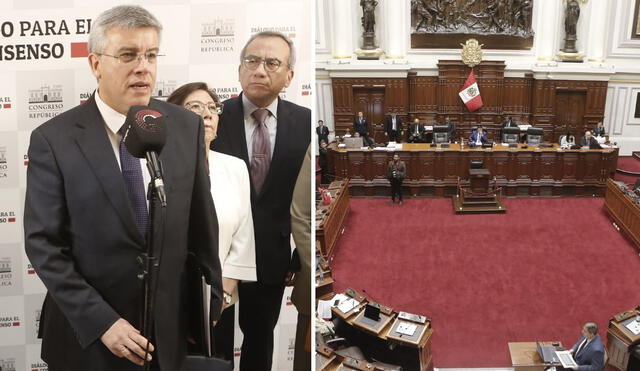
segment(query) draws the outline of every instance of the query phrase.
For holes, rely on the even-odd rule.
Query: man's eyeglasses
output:
[[[156,51],[149,51],[145,53],[124,52],[118,55],[112,55],[101,53],[95,53],[99,55],[111,57],[116,59],[122,64],[129,64],[133,62],[139,62],[142,58],[146,59],[148,63],[153,64],[157,62],[158,57],[165,56],[160,54]]]
[[[209,110],[210,113],[214,113],[219,115],[222,114],[224,105],[221,103],[212,103],[206,104],[202,102],[198,101],[190,101],[185,104],[185,108],[186,108],[199,115],[203,115],[205,108]]]
[[[266,71],[271,72],[277,72],[283,63],[279,59],[275,58],[269,58],[263,59],[259,57],[251,56],[247,56],[242,61],[242,65],[249,70],[256,70],[262,63]]]

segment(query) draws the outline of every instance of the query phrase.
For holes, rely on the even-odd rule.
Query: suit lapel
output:
[[[81,129],[75,139],[81,150],[103,189],[106,196],[116,211],[130,235],[134,237],[141,248],[145,246],[144,239],[137,228],[134,216],[130,204],[122,175],[105,129],[105,124],[95,102],[95,98],[93,95],[84,105],[77,126]]]

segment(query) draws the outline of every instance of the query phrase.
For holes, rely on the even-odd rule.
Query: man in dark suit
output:
[[[278,94],[291,83],[294,73],[295,52],[291,40],[283,34],[269,31],[258,33],[251,37],[241,52],[241,64],[239,68],[239,78],[243,91],[239,97],[226,100],[218,131],[218,137],[212,144],[214,150],[241,158],[245,161],[249,169],[252,187],[251,200],[255,233],[257,276],[257,282],[240,282],[239,287],[240,304],[239,323],[244,336],[239,369],[245,371],[271,370],[273,347],[273,330],[278,320],[285,284],[289,283],[293,272],[300,266],[296,253],[291,254],[290,240],[291,228],[289,207],[291,203],[295,183],[311,138],[311,110],[278,98]]]
[[[502,122],[501,126],[500,137],[502,141],[503,133],[503,129],[509,127],[518,127],[518,126],[515,120],[512,119],[512,116],[507,116],[503,122]]]
[[[369,136],[369,128],[368,121],[363,115],[363,111],[358,112],[358,117],[354,120],[354,124],[353,128],[354,130],[354,134],[357,133],[363,138],[363,142],[368,146],[373,146],[373,140]]]
[[[187,336],[185,292],[185,266],[188,251],[199,257],[208,282],[212,284],[212,319],[217,319],[220,313],[222,293],[217,241],[218,226],[205,164],[202,119],[184,109],[149,98],[155,83],[161,26],[155,17],[139,6],[120,6],[104,11],[92,24],[88,57],[92,72],[98,81],[98,89],[87,102],[55,117],[33,131],[29,148],[24,224],[26,253],[48,290],[42,309],[39,332],[42,338],[42,357],[52,371],[88,371],[139,370],[143,362],[147,340],[151,340],[150,350],[154,350],[151,370],[179,370],[186,356]],[[164,224],[155,226],[155,237],[148,234],[150,220],[146,203],[144,161],[130,155],[122,143],[122,128],[131,105],[146,105],[163,115],[167,126],[167,141],[161,153],[167,202]],[[156,302],[152,314],[154,321],[145,338],[141,335],[143,304],[143,283],[137,276],[142,272],[138,260],[146,250],[146,242],[150,237],[156,240],[156,255],[159,259]],[[158,234],[163,234],[163,243],[160,251]]]
[[[390,115],[385,116],[385,136],[387,136],[389,141],[400,142],[401,140],[401,136],[403,133],[403,125],[402,120],[395,112]]]
[[[478,126],[477,128],[473,130],[469,139],[469,144],[478,145],[480,145],[484,143],[488,140],[487,133],[484,131],[482,126]]]
[[[599,121],[595,127],[594,126],[593,133],[594,135],[599,137],[603,137],[607,134],[605,134],[605,129],[602,121]]]
[[[329,139],[328,138],[329,134],[329,130],[324,124],[323,120],[319,120],[318,122],[318,126],[316,128],[316,133],[318,138],[318,142],[319,146],[320,144],[323,140],[327,143],[329,143]]]
[[[588,322],[583,325],[581,332],[582,336],[580,338],[570,351],[578,366],[573,368],[574,370],[587,371],[604,371],[604,345],[598,333],[597,323],[592,322]]]
[[[424,126],[420,123],[418,118],[415,118],[413,123],[409,125],[408,140],[409,143],[420,143],[424,142],[424,130],[425,132]]]
[[[590,149],[600,149],[602,148],[596,139],[592,136],[590,131],[586,131],[584,137],[581,138],[581,146],[583,147],[587,147]]]
[[[391,204],[395,203],[395,198],[397,194],[399,200],[399,204],[402,205],[403,203],[402,190],[402,183],[406,175],[406,166],[404,162],[400,160],[400,157],[398,153],[394,153],[392,161],[389,161],[387,169],[387,177],[390,183],[391,187]]]

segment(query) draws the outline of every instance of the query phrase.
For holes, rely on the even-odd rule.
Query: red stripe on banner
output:
[[[15,216],[14,218],[8,218],[8,222],[15,222],[16,220]]]
[[[87,100],[80,100],[80,104],[84,104],[86,101]]]
[[[303,91],[302,94],[303,96],[307,96],[311,94],[310,93],[309,91]]]
[[[71,45],[71,57],[74,58],[80,58],[87,57],[89,53],[88,51],[87,42],[75,42],[77,43],[72,42]]]
[[[20,322],[14,322],[13,321],[12,326],[16,327],[20,326]]]
[[[286,304],[286,306],[290,306],[294,304],[290,301],[287,301]]]
[[[5,104],[4,103],[3,108],[7,109],[11,108],[11,104]]]
[[[24,166],[28,166],[29,162],[30,161],[24,161]]]
[[[231,94],[230,97],[233,98],[238,97],[238,94]]]
[[[34,269],[30,269],[26,272],[30,275],[32,275],[36,273]]]

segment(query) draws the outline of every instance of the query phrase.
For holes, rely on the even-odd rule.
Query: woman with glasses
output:
[[[207,158],[211,183],[211,190],[219,225],[219,256],[222,273],[224,295],[223,312],[213,332],[214,355],[233,361],[234,309],[233,305],[238,299],[237,285],[239,281],[256,281],[256,266],[254,232],[250,202],[250,185],[247,167],[241,159],[214,151],[207,150]],[[197,82],[183,85],[172,93],[167,101],[190,110],[203,118],[205,130],[205,148],[209,148],[212,141],[216,138],[219,117],[224,107],[214,92],[208,88],[207,83]]]

